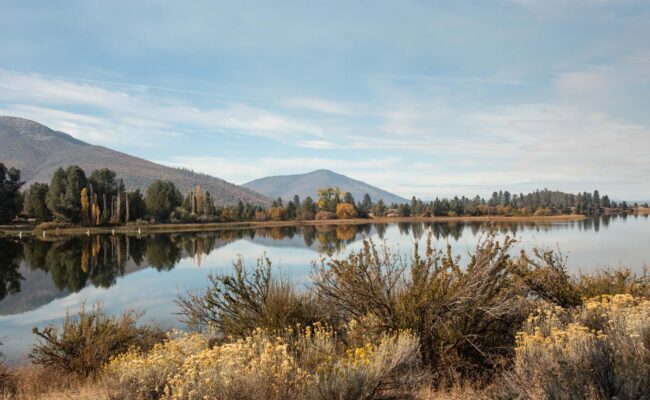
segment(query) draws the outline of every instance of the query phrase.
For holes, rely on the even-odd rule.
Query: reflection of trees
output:
[[[127,252],[132,261],[138,266],[142,265],[145,258],[147,245],[147,240],[140,237],[131,237],[127,236],[126,239]]]
[[[73,238],[63,241],[48,241],[32,240],[24,242],[0,240],[0,299],[20,290],[22,277],[18,271],[21,258],[31,269],[39,269],[49,273],[56,286],[61,290],[78,291],[90,283],[96,286],[108,287],[114,284],[117,278],[124,275],[129,259],[137,266],[148,264],[159,270],[170,270],[185,256],[193,257],[199,266],[204,255],[209,255],[221,242],[230,242],[245,238],[263,237],[279,240],[302,236],[305,245],[327,255],[332,255],[342,251],[346,245],[358,239],[361,234],[369,236],[374,230],[382,241],[390,224],[341,225],[286,227],[254,229],[228,230],[211,232],[138,236],[87,236]],[[407,223],[392,224],[393,229],[397,228],[402,235],[411,235],[419,241],[430,230],[436,240],[460,239],[463,233],[470,231],[476,236],[491,229],[514,237],[523,232],[542,232],[577,229],[581,231],[607,229],[611,222],[627,218],[626,215],[603,215],[599,217],[556,223],[514,222],[501,222],[491,223],[482,221]]]
[[[343,247],[343,242],[337,238],[336,233],[336,228],[332,226],[326,226],[320,227],[320,226],[316,228],[318,245],[317,251],[320,253],[324,253],[330,256],[341,251]]]
[[[336,238],[341,241],[351,242],[355,239],[357,232],[357,227],[354,225],[337,225],[335,232]]]
[[[397,222],[398,229],[401,235],[406,236],[408,236],[410,232],[410,229],[412,225],[411,223],[399,222],[398,224]]]
[[[414,238],[414,239],[418,241],[423,237],[424,233],[424,227],[422,223],[417,222],[412,224],[411,231]]]
[[[308,226],[304,226],[302,229],[303,238],[304,242],[307,247],[311,247],[315,241],[316,239],[316,231],[314,227],[309,225]]]
[[[182,253],[180,249],[173,240],[171,235],[153,235],[148,241],[146,253],[146,257],[149,265],[160,271],[163,270],[171,270],[181,258]]]
[[[128,257],[127,244],[127,238],[124,236],[117,236],[103,237],[97,236],[83,241],[82,248],[81,269],[86,268],[92,285],[103,287],[109,287],[113,285],[117,277],[123,275]]]
[[[24,278],[18,271],[22,254],[20,243],[10,240],[0,239],[0,301],[9,294],[14,294],[19,292],[21,288],[21,282]]]
[[[82,247],[80,239],[76,238],[65,241],[57,242],[53,242],[46,255],[44,266],[51,276],[54,283],[59,290],[67,289],[74,292],[78,291],[85,287],[88,276],[86,272],[82,270],[80,262],[82,254]]]
[[[124,274],[124,268],[129,255],[128,247],[129,239],[123,236],[96,236],[92,237],[80,237],[62,241],[49,242],[36,240],[24,243],[25,262],[33,269],[40,269],[50,273],[53,281],[59,290],[79,291],[89,282],[98,287],[109,287],[113,285],[117,277]]]
[[[434,237],[438,240],[446,239],[450,237],[454,238],[455,240],[459,239],[466,224],[462,222],[455,222],[453,223],[435,223],[431,225],[431,231]]]
[[[375,224],[375,229],[377,233],[380,240],[384,240],[385,236],[386,228],[387,230],[387,225],[385,224]]]

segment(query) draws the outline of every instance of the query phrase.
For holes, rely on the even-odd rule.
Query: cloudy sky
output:
[[[307,1],[58,1],[0,0],[0,114],[27,117],[86,141],[170,165],[187,167],[240,184],[265,175],[299,173],[321,168],[332,169],[408,197],[488,194],[501,188],[522,191],[542,187],[573,191],[590,191],[597,188],[615,198],[650,200],[650,3],[646,0],[343,1],[339,2]]]

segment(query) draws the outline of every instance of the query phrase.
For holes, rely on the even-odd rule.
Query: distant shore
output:
[[[137,234],[215,231],[238,229],[273,228],[309,226],[352,225],[375,224],[406,223],[420,222],[424,223],[447,222],[509,222],[532,223],[547,223],[559,221],[579,221],[585,219],[584,215],[569,214],[569,215],[535,216],[456,216],[412,217],[385,217],[367,218],[294,221],[256,221],[234,222],[200,223],[178,223],[134,224],[97,227],[85,227],[79,226],[63,227],[41,230],[32,225],[10,225],[0,226],[0,236],[43,236],[48,237],[71,236],[90,234]]]

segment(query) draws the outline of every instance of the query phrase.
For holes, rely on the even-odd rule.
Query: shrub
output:
[[[513,383],[516,390],[526,397],[537,398],[605,399],[614,398],[644,398],[650,391],[650,301],[628,295],[605,295],[588,300],[582,306],[569,309],[558,307],[542,309],[530,316],[517,338]]]
[[[394,254],[385,246],[379,250],[371,240],[364,240],[362,249],[341,260],[333,260],[314,269],[314,286],[322,308],[329,311],[334,322],[342,322],[354,319],[368,325],[366,329],[383,332],[410,329],[419,337],[422,360],[442,378],[456,369],[466,372],[477,372],[492,368],[499,356],[509,354],[517,328],[526,316],[525,288],[514,280],[510,273],[512,263],[509,252],[514,241],[506,238],[503,246],[491,236],[482,241],[466,266],[461,267],[459,258],[452,257],[450,249],[445,253],[433,250],[429,235],[424,258],[420,256],[417,243],[410,259]]]
[[[95,305],[88,311],[84,305],[75,317],[67,315],[60,330],[52,326],[45,327],[42,331],[35,327],[33,331],[39,341],[34,346],[30,355],[34,363],[56,370],[81,376],[87,376],[94,375],[111,357],[126,351],[131,347],[148,349],[165,337],[160,328],[152,326],[136,326],[136,322],[142,314],[132,311],[127,311],[119,317],[108,317],[100,305]]]
[[[299,323],[305,325],[317,320],[318,313],[308,294],[298,292],[294,283],[287,278],[278,278],[273,276],[271,261],[265,257],[261,257],[252,271],[247,269],[241,257],[233,263],[233,275],[224,274],[210,275],[211,286],[207,290],[187,294],[177,300],[183,322],[195,329],[203,329],[211,325],[221,337],[234,336],[242,337],[248,335],[254,328],[262,328],[277,331]]]
[[[316,213],[314,217],[315,220],[329,220],[336,219],[336,214],[333,213],[328,211],[320,211]]]
[[[181,334],[174,332],[169,334],[168,340],[156,344],[150,351],[145,352],[134,349],[113,358],[105,369],[110,383],[118,398],[131,399],[156,399],[162,396],[169,380],[177,374],[186,362],[186,358],[191,357],[208,348],[208,341],[205,336],[197,334]]]
[[[170,215],[170,221],[173,223],[193,223],[197,222],[197,215],[180,206],[172,211]]]
[[[297,216],[297,220],[302,221],[312,220],[315,218],[315,214],[311,211],[305,210],[301,211],[300,211]]]
[[[523,282],[527,287],[536,297],[564,307],[575,306],[581,303],[580,293],[573,278],[568,274],[566,266],[566,258],[559,252],[555,252],[549,249],[534,249],[533,252],[534,257],[529,257],[526,253],[522,251],[519,257],[513,265],[512,270]]]
[[[395,386],[415,383],[419,377],[417,339],[406,332],[378,337],[360,347],[347,347],[338,339],[331,328],[316,324],[315,328],[288,329],[278,336],[258,328],[245,338],[232,339],[211,348],[209,336],[199,334],[183,335],[156,346],[149,352],[131,351],[112,360],[106,370],[118,392],[123,398],[201,399],[205,398],[236,399],[360,399],[380,398]]]
[[[550,209],[546,208],[539,208],[534,212],[534,216],[550,216],[552,215],[552,211]]]

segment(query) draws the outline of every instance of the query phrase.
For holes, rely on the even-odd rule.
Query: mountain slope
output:
[[[123,179],[127,190],[144,189],[156,179],[169,179],[184,193],[188,193],[194,185],[200,185],[203,190],[210,192],[218,205],[236,204],[239,200],[265,206],[270,203],[269,199],[249,189],[232,184],[218,178],[185,170],[168,167],[103,147],[89,144],[76,139],[65,133],[54,131],[45,126],[26,119],[0,116],[0,161],[9,166],[14,166],[21,170],[21,177],[26,183],[25,187],[34,182],[49,182],[56,168],[77,164],[89,174],[93,169],[109,168],[116,172],[117,177]]]
[[[303,174],[265,177],[244,184],[243,186],[263,194],[271,198],[281,197],[285,200],[291,199],[295,194],[299,195],[301,199],[310,196],[315,199],[317,198],[317,190],[321,188],[332,187],[338,187],[344,192],[349,192],[354,196],[355,200],[360,201],[366,193],[370,195],[371,199],[375,202],[381,198],[386,204],[395,203],[403,203],[408,201],[401,197],[365,183],[328,170],[317,170]]]

